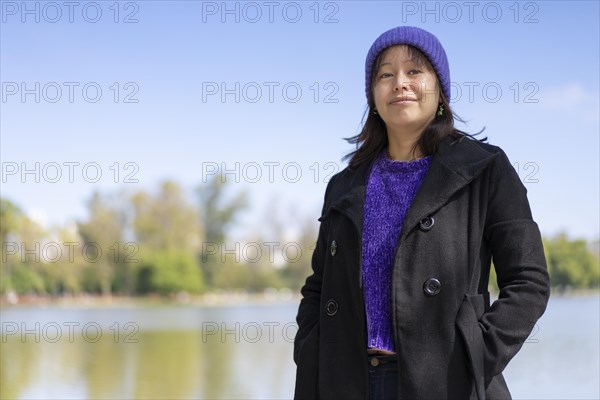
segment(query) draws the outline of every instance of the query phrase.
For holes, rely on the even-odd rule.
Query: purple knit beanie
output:
[[[419,49],[428,59],[432,65],[437,75],[438,80],[446,99],[450,102],[451,97],[450,74],[447,56],[439,40],[432,34],[418,27],[406,26],[401,26],[389,30],[380,35],[372,45],[367,55],[365,64],[366,80],[366,88],[365,92],[368,98],[371,88],[371,76],[375,61],[380,52],[391,46],[403,44],[410,45]]]

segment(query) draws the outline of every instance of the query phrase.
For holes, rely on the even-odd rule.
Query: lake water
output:
[[[294,321],[297,302],[276,304],[202,307],[182,306],[97,308],[51,307],[9,307],[1,310],[2,336],[0,359],[0,398],[5,399],[104,399],[115,398],[174,399],[178,398],[229,399],[290,399],[293,395],[295,368],[292,358],[293,340],[296,330]],[[600,399],[600,296],[582,296],[578,297],[555,297],[550,300],[547,311],[522,349],[505,370],[505,377],[515,399]]]

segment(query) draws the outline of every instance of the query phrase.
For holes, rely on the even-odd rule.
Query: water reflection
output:
[[[163,399],[214,398],[263,398],[270,397],[291,398],[295,368],[291,358],[295,304],[276,306],[247,306],[224,308],[167,307],[152,309],[143,308],[133,309],[5,309],[2,313],[3,328],[0,378],[2,382],[0,395],[3,399],[30,398],[87,398],[98,399],[121,398]],[[282,327],[286,324],[291,325],[286,338],[282,334]]]
[[[206,308],[194,307],[114,308],[110,309],[10,308],[2,310],[2,339],[0,357],[0,397],[4,399],[66,398],[89,399],[141,398],[146,399],[239,399],[292,398],[296,368],[292,360],[292,340],[295,333],[294,317],[297,309],[296,302],[278,305],[262,306],[256,305]],[[514,398],[599,398],[599,297],[585,298],[565,298],[551,299],[546,315],[539,321],[537,329],[504,373]]]

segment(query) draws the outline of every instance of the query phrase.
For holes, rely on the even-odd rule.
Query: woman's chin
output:
[[[415,128],[421,126],[425,123],[421,119],[415,118],[408,116],[397,116],[387,123],[388,128],[391,127],[396,129],[400,129]]]

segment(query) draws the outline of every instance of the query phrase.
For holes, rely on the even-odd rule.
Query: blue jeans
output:
[[[396,355],[374,356],[368,356],[369,372],[370,400],[396,400],[397,398],[398,383],[397,376],[398,372],[397,368]]]

